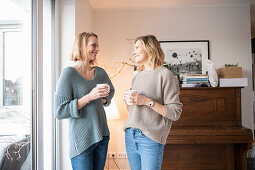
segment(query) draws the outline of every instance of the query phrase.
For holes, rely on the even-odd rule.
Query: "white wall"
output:
[[[59,42],[57,42],[59,48],[57,57],[59,61],[59,70],[57,70],[57,76],[58,78],[59,74],[63,68],[69,65],[71,65],[71,61],[69,59],[69,52],[70,52],[75,35],[75,1],[73,0],[58,0],[57,3],[57,25],[57,29],[56,33],[58,34],[57,37],[59,37]],[[72,169],[71,167],[71,163],[69,157],[69,141],[68,136],[69,132],[68,128],[68,124],[67,120],[60,120],[62,121],[57,120],[57,170],[68,170]]]
[[[250,8],[249,4],[242,4],[240,5],[231,5],[191,7],[152,9],[98,9],[94,11],[94,24],[95,32],[99,35],[100,41],[100,52],[98,58],[100,62],[107,70],[109,74],[114,74],[114,68],[120,69],[120,61],[127,61],[132,51],[132,46],[126,39],[133,39],[137,36],[148,34],[154,34],[160,40],[210,40],[210,57],[217,67],[222,66],[227,63],[232,64],[238,64],[243,67],[243,76],[249,78],[249,86],[242,89],[242,124],[246,127],[253,129],[252,96],[252,66],[250,40],[251,35],[250,30]],[[124,140],[124,134],[122,130],[123,126],[128,114],[122,100],[122,96],[125,90],[130,89],[131,80],[133,75],[131,67],[126,67],[120,75],[112,80],[116,89],[115,99],[122,118],[109,123],[111,134],[111,138],[109,150],[113,152],[125,151]]]
[[[81,32],[93,32],[93,11],[88,1],[89,0],[75,0],[75,31],[76,35]],[[82,10],[82,14],[81,12]]]

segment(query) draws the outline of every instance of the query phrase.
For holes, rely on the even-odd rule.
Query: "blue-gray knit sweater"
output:
[[[90,102],[78,111],[77,104],[77,100],[90,92],[97,84],[104,83],[108,83],[110,87],[110,94],[105,98],[107,101],[106,105],[108,106],[114,94],[114,88],[105,70],[99,67],[95,67],[95,74],[93,80],[88,80],[83,77],[75,68],[71,67],[66,67],[62,72],[58,81],[58,82],[54,98],[55,112],[55,117],[58,119],[69,119],[69,140],[70,150],[69,154],[70,158],[72,158],[82,153],[92,145],[97,142],[103,139],[103,136],[109,136],[109,131],[108,127],[105,113],[101,98]]]

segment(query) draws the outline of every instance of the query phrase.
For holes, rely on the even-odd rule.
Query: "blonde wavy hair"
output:
[[[86,60],[88,56],[88,54],[86,48],[86,47],[88,43],[88,38],[92,36],[96,37],[98,40],[98,36],[94,33],[90,32],[83,32],[81,33],[80,33],[76,36],[73,44],[72,49],[70,53],[70,59],[74,61],[75,62],[82,60]],[[95,59],[94,61],[90,61],[91,66],[92,65],[95,65],[96,63]]]
[[[148,62],[149,66],[154,69],[159,66],[163,65],[165,56],[163,50],[162,50],[159,42],[155,36],[153,35],[144,35],[146,36],[141,36],[136,38],[135,42],[140,41],[141,41],[145,50],[148,54],[149,57]],[[144,70],[144,65],[142,64],[138,64],[137,66],[137,70],[140,71]]]

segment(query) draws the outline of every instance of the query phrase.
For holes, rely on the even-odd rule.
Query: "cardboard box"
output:
[[[242,67],[222,67],[224,68],[220,68],[216,70],[218,77],[219,78],[242,78]]]

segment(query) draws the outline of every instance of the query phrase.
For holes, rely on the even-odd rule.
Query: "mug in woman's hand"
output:
[[[124,97],[127,104],[128,105],[133,105],[132,101],[133,100],[129,98],[132,98],[132,94],[135,93],[137,93],[137,90],[127,90],[129,91],[125,91],[125,93]]]
[[[97,84],[97,87],[100,88],[104,88],[107,89],[103,91],[103,93],[107,93],[110,89],[110,86],[106,83],[101,83],[103,84]]]

